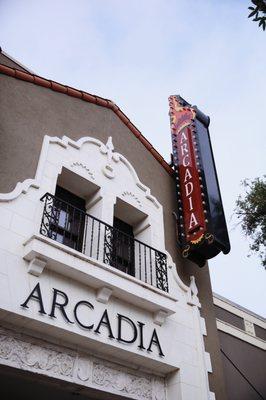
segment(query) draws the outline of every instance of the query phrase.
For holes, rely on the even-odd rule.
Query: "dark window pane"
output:
[[[134,242],[133,227],[118,218],[114,217],[114,221],[113,244],[112,265],[124,272],[133,276],[135,275],[135,259]]]
[[[50,236],[59,242],[77,250],[82,251],[83,238],[85,222],[85,200],[68,191],[58,186],[57,185],[55,194],[57,198],[54,199],[52,211],[52,216],[50,222]]]
[[[240,317],[220,307],[215,305],[214,308],[215,308],[216,318],[220,319],[220,320],[228,323],[240,329],[245,330],[243,318]]]

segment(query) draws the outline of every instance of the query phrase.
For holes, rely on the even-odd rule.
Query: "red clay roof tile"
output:
[[[108,104],[108,100],[106,99],[101,98],[97,96],[95,96],[96,98],[96,104],[104,107],[108,107],[109,109]]]
[[[116,114],[124,124],[128,126],[130,123],[130,121],[128,117],[118,108],[115,112]]]
[[[51,82],[49,80],[42,78],[38,76],[34,76],[34,83],[40,86],[46,87],[47,88],[51,88]],[[1,71],[1,65],[0,67],[0,73]]]
[[[82,92],[73,88],[69,87],[67,87],[67,95],[78,98],[80,98],[81,100],[82,96]]]
[[[83,100],[88,102],[93,103],[95,104],[96,102],[96,98],[95,96],[85,92],[82,92],[82,98]]]
[[[164,160],[162,156],[160,155],[156,149],[152,148],[151,150],[150,148],[150,151],[157,160],[158,160],[161,164],[163,160]]]
[[[26,72],[21,71],[16,69],[15,72],[15,77],[19,79],[33,83],[34,81],[34,76]]]
[[[130,128],[131,132],[138,138],[140,137],[141,133],[131,122]]]
[[[119,111],[119,108],[113,101],[109,100],[110,107],[115,113],[118,109]]]
[[[67,93],[67,89],[64,85],[51,81],[51,86],[52,90],[62,93],[68,94]]]
[[[7,66],[1,64],[1,72],[7,75],[12,76],[14,77],[16,74],[16,70]]]
[[[149,150],[151,150],[153,147],[151,143],[142,135],[141,136],[140,134],[139,139],[145,147]]]

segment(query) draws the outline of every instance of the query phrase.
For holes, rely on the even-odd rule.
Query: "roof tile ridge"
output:
[[[104,107],[108,108],[115,112],[118,117],[130,130],[141,142],[154,157],[170,175],[175,174],[173,170],[160,154],[144,136],[119,107],[111,100],[95,95],[83,91],[66,85],[61,84],[58,82],[44,78],[38,75],[28,72],[19,70],[13,67],[10,67],[0,63],[0,72],[15,78],[23,80],[41,86],[48,88],[60,93],[65,94]]]

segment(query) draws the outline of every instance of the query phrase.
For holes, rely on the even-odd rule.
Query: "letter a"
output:
[[[157,345],[159,352],[160,357],[165,355],[163,354],[161,346],[159,342],[158,336],[156,330],[157,329],[154,329],[150,342],[149,346],[147,350],[148,352],[152,352],[151,347],[153,344]]]
[[[187,141],[187,137],[184,131],[182,131],[181,136],[180,144],[181,142],[181,145],[183,141]]]
[[[56,318],[55,313],[55,308],[58,307],[66,321],[73,324],[74,322],[71,321],[68,317],[66,313],[65,308],[68,305],[69,301],[68,296],[63,292],[54,288],[53,289],[54,293],[53,298],[51,310],[49,316],[53,318]],[[60,298],[63,298],[63,302],[61,304],[57,299],[58,295],[62,297]]]
[[[184,179],[184,183],[186,183],[186,181],[192,178],[192,176],[188,168],[186,168]]]
[[[111,326],[107,310],[106,308],[97,327],[94,331],[95,332],[100,334],[100,328],[102,325],[106,327],[107,328],[109,333],[108,337],[113,339],[115,338],[112,332]]]
[[[32,291],[28,297],[25,301],[25,302],[21,304],[21,307],[28,308],[29,308],[27,304],[31,298],[32,299],[37,300],[39,303],[39,313],[44,314],[46,314],[44,307],[41,292],[40,285],[38,282],[37,284]],[[36,294],[33,293],[37,292],[36,293]]]
[[[198,222],[196,218],[194,213],[191,213],[189,228],[190,229],[191,229],[195,226],[198,225]]]

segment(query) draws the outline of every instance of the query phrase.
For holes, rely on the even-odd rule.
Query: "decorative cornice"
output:
[[[37,178],[33,179],[27,179],[22,182],[18,182],[16,185],[16,186],[13,191],[6,193],[0,193],[0,202],[3,201],[8,201],[16,199],[19,195],[23,193],[23,194],[27,193],[30,187],[32,187],[36,189],[39,189],[40,185],[40,182],[35,179]]]
[[[88,93],[59,83],[39,76],[37,75],[1,64],[0,65],[0,73],[18,79],[41,86],[66,95],[77,98],[81,100],[107,108],[112,110],[134,135],[146,148],[170,175],[174,173],[172,169],[169,165],[159,153],[145,137],[141,133],[125,114],[121,110],[113,101],[94,95]]]
[[[76,141],[73,140],[66,136],[63,136],[62,138],[45,135],[43,141],[40,157],[35,177],[34,179],[27,179],[24,181],[18,183],[13,191],[8,193],[0,193],[0,202],[10,201],[15,199],[23,193],[26,194],[31,187],[38,189],[40,188],[40,182],[43,175],[44,164],[47,158],[48,149],[50,143],[58,145],[65,149],[66,149],[70,146],[78,150],[86,143],[91,143],[99,147],[100,152],[107,157],[107,162],[103,170],[104,175],[111,179],[115,177],[114,169],[111,163],[112,159],[115,163],[121,162],[126,166],[134,180],[137,187],[142,190],[145,194],[146,199],[150,201],[157,209],[161,206],[154,196],[152,196],[148,187],[141,183],[135,170],[131,163],[121,154],[113,151],[112,137],[109,137],[106,144],[95,138],[87,136],[83,137]],[[94,176],[93,171],[90,171],[85,165],[75,161],[72,161],[70,165],[73,167],[83,167],[94,181]],[[110,174],[108,177],[108,170]]]

